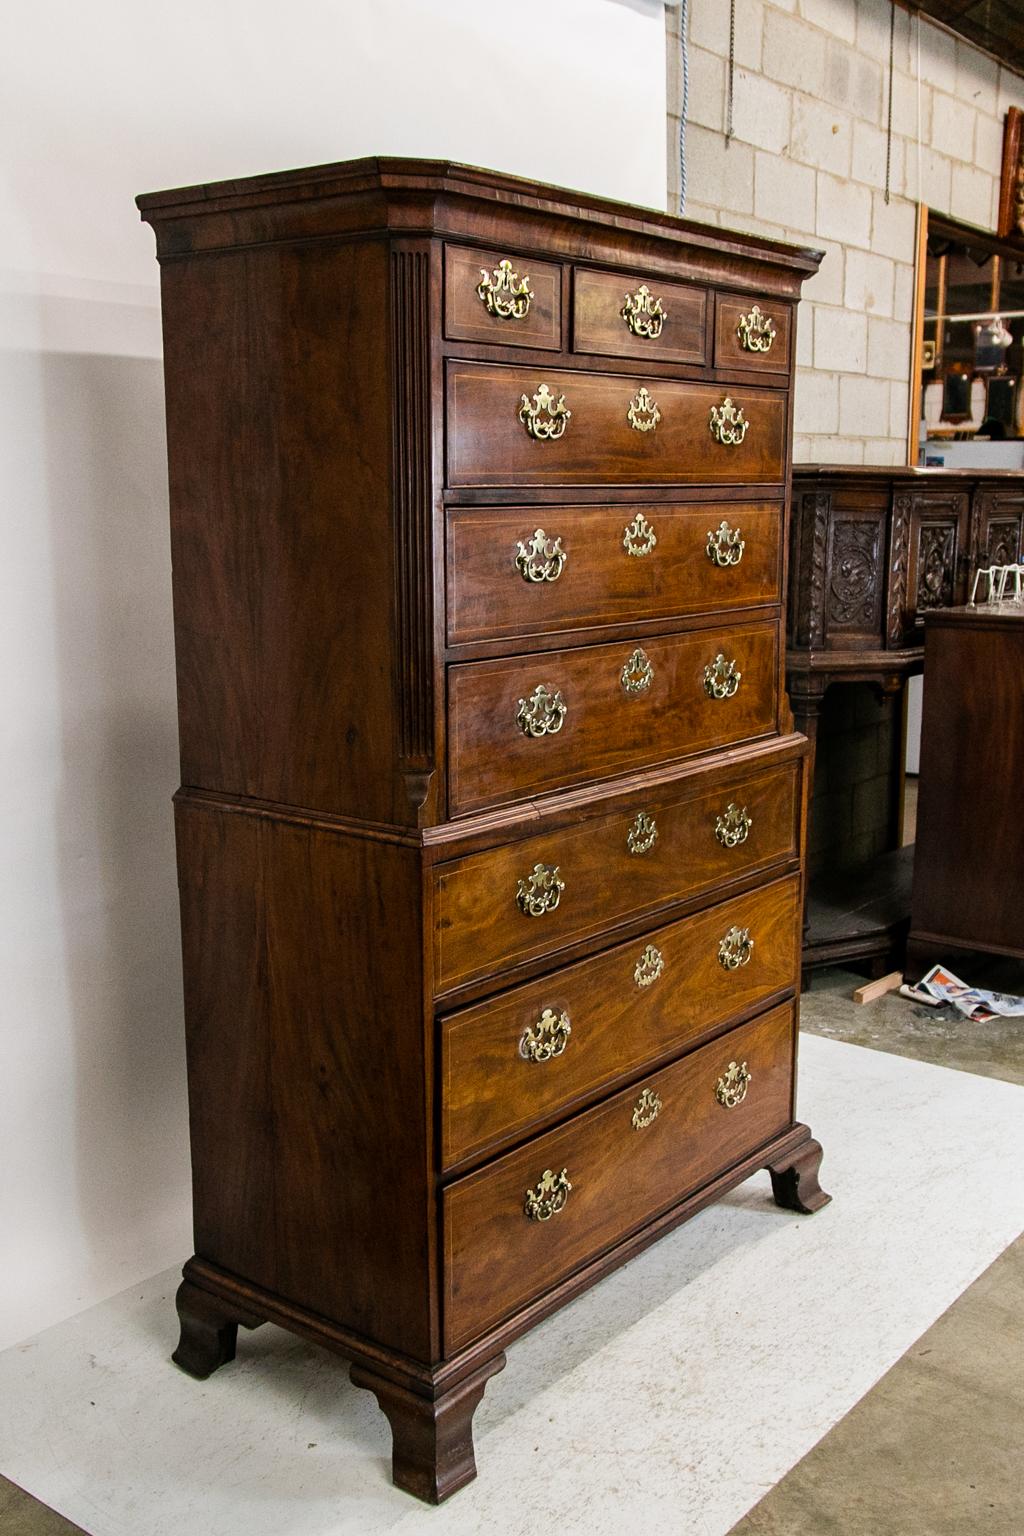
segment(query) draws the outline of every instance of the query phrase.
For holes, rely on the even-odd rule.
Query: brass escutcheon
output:
[[[517,883],[516,902],[522,914],[532,917],[538,917],[555,910],[566,885],[560,874],[559,867],[536,863],[530,876],[520,878]]]
[[[639,1130],[647,1128],[657,1117],[662,1107],[662,1101],[650,1088],[644,1088],[632,1112],[632,1124],[634,1129]]]
[[[717,1082],[715,1092],[718,1103],[728,1110],[740,1105],[746,1096],[752,1077],[745,1061],[739,1065],[733,1060]]]
[[[531,399],[523,392],[518,415],[528,434],[536,440],[556,440],[562,436],[572,415],[571,410],[566,406],[564,394],[555,399],[547,385],[542,383]]]
[[[646,988],[656,982],[663,973],[666,964],[661,953],[654,945],[647,945],[638,960],[634,969],[634,979],[637,986],[641,988]]]
[[[749,351],[766,354],[770,351],[777,333],[772,319],[763,313],[755,302],[748,314],[742,316],[738,323],[737,332],[742,348]]]
[[[523,734],[533,738],[556,734],[561,730],[568,708],[560,690],[551,691],[544,685],[538,685],[528,699],[520,698],[518,704],[516,722]]]
[[[716,530],[708,530],[706,552],[708,558],[716,567],[727,567],[739,564],[746,546],[738,528],[732,529],[724,519]]]
[[[726,848],[733,848],[745,842],[752,826],[752,820],[745,807],[741,808],[731,801],[725,811],[717,817],[714,829],[715,835],[720,844]]]
[[[546,1169],[537,1185],[525,1192],[524,1214],[532,1221],[546,1221],[563,1209],[573,1187],[567,1176],[567,1169],[563,1168],[557,1176],[551,1169]]]
[[[562,547],[560,537],[549,539],[543,528],[537,528],[529,542],[518,541],[514,563],[525,581],[532,583],[556,582],[561,574],[567,559],[567,553]]]
[[[621,686],[627,694],[635,696],[648,692],[653,681],[654,671],[649,658],[642,648],[636,648],[623,666],[620,676]]]
[[[727,447],[734,447],[742,444],[749,428],[749,422],[744,418],[742,408],[735,407],[730,397],[726,396],[721,405],[712,407],[709,416],[709,427],[712,437],[719,443]]]
[[[718,949],[718,961],[724,970],[734,971],[749,963],[755,945],[748,929],[733,926],[721,940]]]
[[[656,403],[645,387],[641,387],[631,400],[627,412],[627,419],[634,430],[641,432],[654,431],[661,419],[661,413]]]
[[[712,699],[721,700],[733,697],[737,692],[742,674],[737,668],[735,660],[727,661],[723,653],[718,653],[713,661],[705,666],[703,676],[704,691]]]
[[[565,1011],[556,1012],[545,1007],[539,1020],[524,1031],[519,1043],[519,1054],[525,1060],[536,1063],[546,1062],[562,1054],[566,1047],[571,1031],[570,1019]]]
[[[620,313],[632,334],[643,339],[656,339],[661,333],[664,321],[668,318],[668,312],[664,310],[661,300],[652,295],[647,285],[641,284],[634,294],[627,293]]]
[[[521,280],[508,259],[502,259],[491,274],[485,268],[481,269],[481,280],[475,290],[490,315],[503,319],[521,319],[526,317],[534,295],[529,286],[529,278],[525,273]]]
[[[638,512],[632,521],[625,529],[623,539],[623,547],[630,556],[642,557],[651,553],[657,543],[657,538],[653,527],[642,513]]]
[[[641,811],[637,815],[627,834],[627,847],[630,855],[642,855],[647,853],[654,847],[658,834],[654,818],[645,812]]]

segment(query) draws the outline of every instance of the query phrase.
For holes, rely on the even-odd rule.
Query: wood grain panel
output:
[[[574,275],[573,320],[573,344],[576,352],[702,364],[707,354],[706,332],[707,290],[696,286],[667,283],[655,277],[596,271],[577,268]],[[627,296],[636,297],[641,286],[647,286],[651,299],[661,303],[661,328],[656,336],[635,335],[622,312]]]
[[[471,249],[449,245],[445,249],[445,331],[448,338],[556,350],[561,348],[561,266],[506,251]],[[489,313],[477,290],[484,272],[492,277],[500,261],[509,259],[519,279],[528,279],[532,296],[527,313],[520,318],[504,318]]]
[[[794,1010],[787,1004],[729,1033],[575,1119],[450,1186],[444,1193],[445,1261],[445,1339],[448,1350],[459,1348],[600,1251],[607,1248],[780,1131],[790,1122],[793,1057]],[[547,1221],[530,1221],[524,1213],[525,1196],[548,1169],[558,1174],[564,1168],[573,1187],[563,1209]],[[732,1062],[745,1063],[753,1076],[745,1100],[734,1109],[724,1109],[716,1097],[716,1083]],[[661,1100],[661,1113],[644,1130],[633,1129],[632,1116],[644,1087]]]
[[[774,372],[786,374],[789,370],[793,324],[793,311],[789,305],[777,303],[769,298],[762,298],[758,307],[774,327],[776,334],[768,352],[752,351],[743,346],[739,328],[741,319],[751,314],[753,306],[757,301],[749,297],[737,298],[719,295],[716,303],[714,364],[720,368],[750,369],[767,373]]]

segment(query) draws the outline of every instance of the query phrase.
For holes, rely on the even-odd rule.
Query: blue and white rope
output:
[[[682,98],[680,106],[679,137],[679,210],[680,216],[685,210],[687,185],[686,180],[686,129],[689,95],[688,28],[688,0],[679,0],[679,25],[681,72],[682,76]]]

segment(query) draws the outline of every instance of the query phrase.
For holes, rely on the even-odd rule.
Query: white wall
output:
[[[169,7],[145,0],[51,0],[8,17],[0,60],[0,467],[0,757],[4,797],[0,837],[0,1348],[189,1255],[190,1228],[178,938],[170,802],[177,779],[157,277],[151,232],[137,221],[135,192],[375,153],[443,155],[664,208],[665,55],[661,0],[564,0],[537,13],[455,0],[185,0]]]

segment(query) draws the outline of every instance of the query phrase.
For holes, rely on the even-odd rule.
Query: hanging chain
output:
[[[734,105],[735,38],[736,6],[736,0],[730,0],[729,52],[728,58],[727,101],[727,110],[725,138],[727,143],[731,141],[734,131],[733,111]]]
[[[888,103],[885,185],[884,199],[886,204],[890,204],[891,192],[891,177],[893,122],[894,51],[895,41],[896,7],[895,0],[891,0],[889,53]]]

